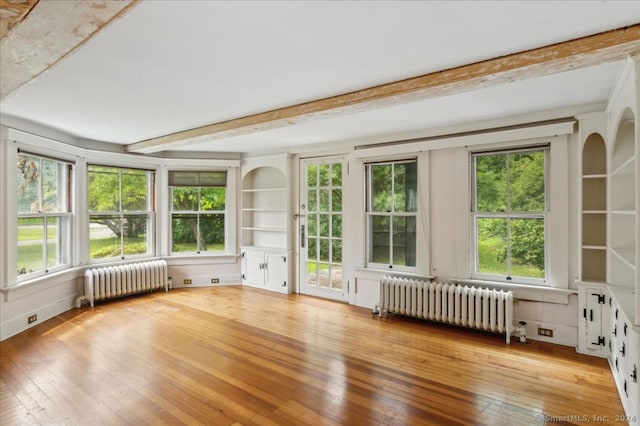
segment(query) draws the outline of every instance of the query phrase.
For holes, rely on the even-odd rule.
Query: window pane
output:
[[[42,188],[43,212],[59,212],[68,210],[64,204],[64,197],[66,190],[66,182],[63,164],[54,161],[42,159]]]
[[[121,242],[121,221],[119,216],[94,216],[90,217],[90,259],[97,259],[118,257],[122,257]]]
[[[541,278],[545,278],[544,219],[540,218],[528,218],[526,219],[511,219],[509,223],[510,229],[511,275],[524,277]]]
[[[509,180],[510,210],[520,212],[543,212],[545,209],[545,183],[544,160],[544,151],[509,154]]]
[[[376,263],[390,264],[390,249],[389,245],[390,225],[389,217],[385,216],[370,216],[370,227],[372,235],[371,244],[370,261]]]
[[[487,274],[506,276],[508,275],[507,262],[507,219],[503,218],[477,218],[477,272]]]
[[[47,235],[46,233],[47,241],[47,263],[46,267],[50,268],[67,263],[66,256],[64,252],[64,239],[66,234],[64,231],[64,225],[66,220],[62,218],[55,218],[49,217],[46,221],[47,225],[46,227]]]
[[[135,170],[123,170],[121,174],[122,211],[144,211],[148,210],[148,193],[147,189],[148,173],[143,171]]]
[[[340,163],[336,163],[332,164],[332,183],[331,181],[332,186],[338,186],[338,187],[342,185],[342,164]]]
[[[88,205],[89,211],[100,212],[108,212],[119,211],[120,205],[119,176],[118,169],[107,167],[90,165],[88,168]]]
[[[45,269],[44,258],[44,218],[23,218],[18,220],[18,247],[17,262],[18,275],[22,275],[38,271],[42,271]]]
[[[475,157],[476,173],[476,211],[481,212],[503,212],[507,211],[507,185],[506,154],[499,154],[495,155],[487,155]]]
[[[199,251],[225,251],[225,218],[224,214],[202,214],[200,217],[200,228],[201,238],[199,244]]]
[[[147,235],[149,218],[145,215],[143,216],[139,215],[133,216],[124,216],[122,223],[123,225],[123,234],[124,256],[129,255],[144,254],[148,252],[147,241]]]
[[[392,205],[391,195],[392,187],[392,165],[371,165],[371,209],[375,212],[390,212]]]
[[[226,202],[226,188],[222,187],[202,187],[201,191],[200,210],[205,211],[224,211]]]
[[[317,272],[318,266],[316,262],[312,262],[307,262],[307,284],[313,285],[317,285]]]
[[[18,205],[18,213],[27,213],[40,211],[39,198],[39,180],[41,171],[39,158],[25,155],[18,155],[17,182],[18,191],[17,195]]]
[[[416,202],[417,180],[417,163],[413,162],[412,163],[400,164],[396,164],[394,167],[394,212],[412,212],[416,211],[417,204]]]
[[[199,203],[199,188],[187,187],[172,187],[172,211],[197,211]]]
[[[174,252],[196,252],[198,248],[196,237],[198,224],[197,223],[197,215],[193,214],[172,214],[172,239],[173,243],[172,250]]]
[[[415,266],[416,262],[415,256],[416,234],[416,230],[415,225],[416,221],[415,217],[393,217],[393,264],[403,266]]]

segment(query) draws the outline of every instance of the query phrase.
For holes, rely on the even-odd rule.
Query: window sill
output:
[[[0,288],[0,292],[4,294],[4,298],[6,302],[22,298],[65,283],[73,280],[82,279],[86,267],[76,267],[40,276],[29,280],[23,281],[11,286]]]
[[[559,288],[537,285],[498,282],[498,281],[479,280],[475,279],[452,278],[451,281],[462,284],[467,284],[473,286],[478,286],[482,287],[509,290],[513,292],[516,299],[523,300],[563,304],[569,304],[569,295],[578,293],[578,290]]]

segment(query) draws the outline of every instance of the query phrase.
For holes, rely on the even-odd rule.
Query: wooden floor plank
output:
[[[545,418],[567,418],[580,415],[614,419],[623,412],[606,360],[578,354],[571,348],[538,342],[506,345],[503,337],[401,317],[375,318],[365,309],[301,295],[281,295],[233,286],[227,287],[182,289],[117,300],[67,312],[0,343],[0,425],[55,424],[75,425],[91,424],[334,425],[411,425],[415,424],[454,425],[526,425],[543,423]]]

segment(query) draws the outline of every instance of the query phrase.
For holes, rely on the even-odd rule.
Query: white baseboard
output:
[[[539,322],[528,320],[526,320],[526,334],[527,340],[531,340],[542,341],[566,346],[577,347],[577,327]],[[553,331],[553,337],[542,336],[537,333],[539,328],[549,329]],[[517,328],[520,319],[514,317],[514,328]],[[515,333],[512,337],[512,342],[518,342],[518,335]]]
[[[240,274],[215,274],[211,275],[194,275],[184,276],[172,275],[173,283],[173,288],[203,287],[223,286],[232,285],[240,285],[242,281]],[[218,279],[219,283],[212,283],[211,279]],[[191,284],[185,284],[185,280],[191,280]]]
[[[22,332],[30,328],[71,309],[75,309],[75,301],[80,294],[74,294],[27,312],[23,312],[18,316],[5,321],[0,324],[0,340],[4,340]],[[27,319],[33,315],[37,315],[37,320],[29,324]]]

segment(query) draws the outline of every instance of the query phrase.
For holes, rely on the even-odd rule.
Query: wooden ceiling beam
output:
[[[16,10],[22,13],[11,22],[6,35],[0,40],[0,72],[3,76],[0,87],[0,101],[59,62],[76,49],[83,45],[105,26],[128,11],[139,0],[83,0],[47,1],[36,2],[29,0],[0,0],[0,11],[15,10],[10,7],[20,6]]]
[[[334,117],[432,98],[460,93],[591,66],[624,59],[629,55],[640,54],[640,24],[631,26],[480,62],[462,66],[335,96],[203,126],[127,145],[126,150],[130,152],[147,153],[168,150],[202,141],[226,138],[278,128],[323,118]]]

